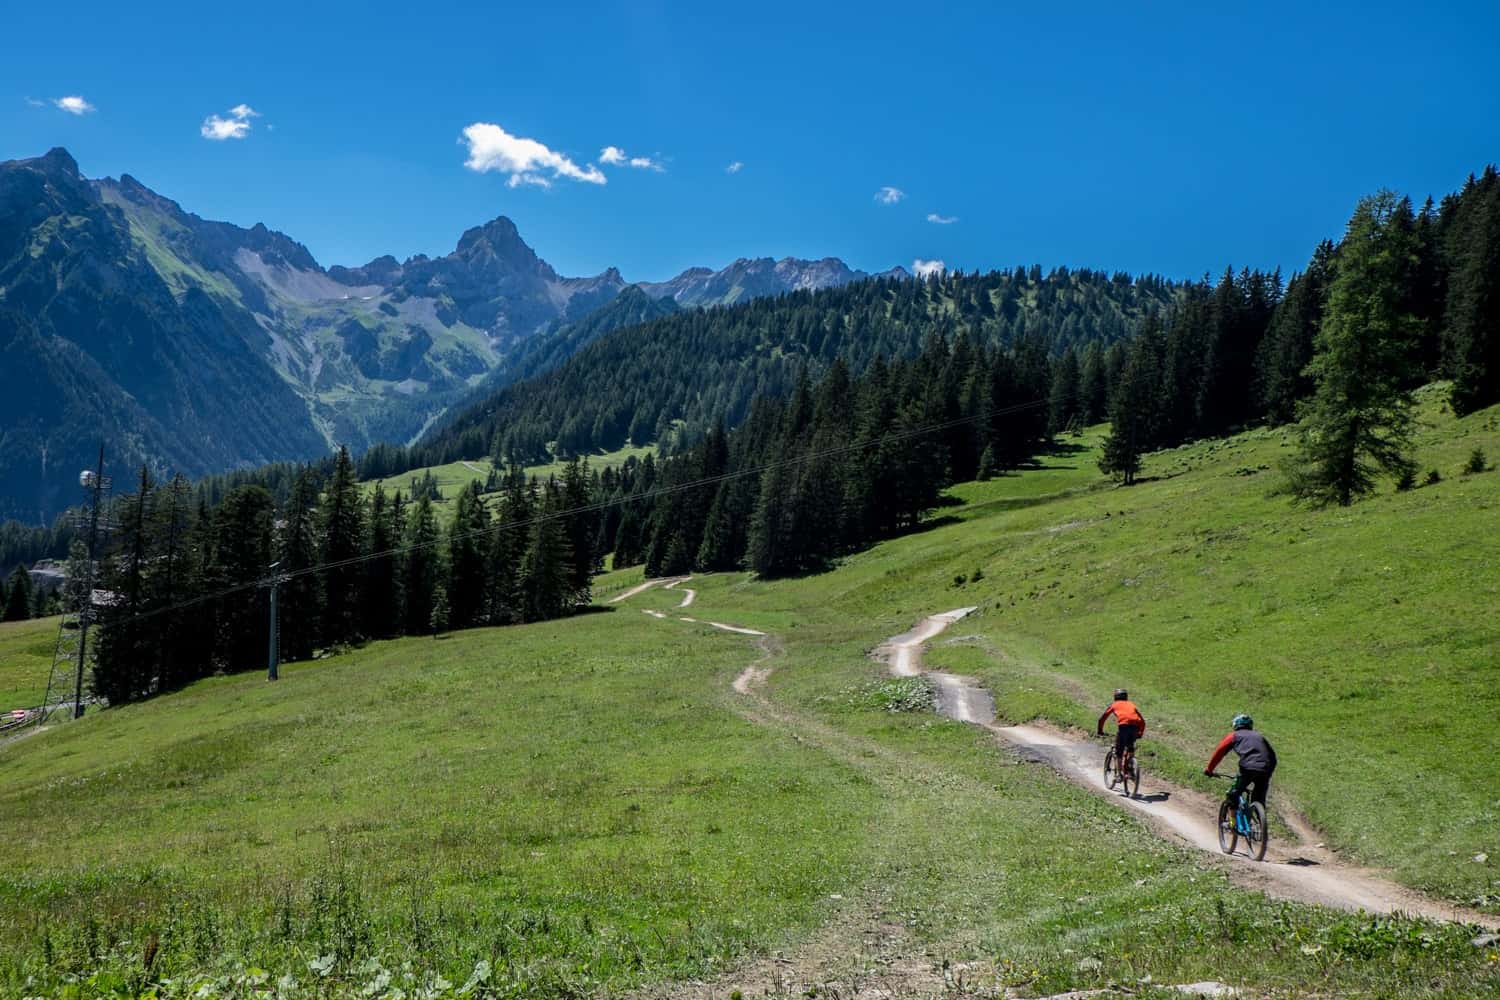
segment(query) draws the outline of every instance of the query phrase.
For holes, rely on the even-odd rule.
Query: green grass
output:
[[[246,995],[285,976],[334,996],[389,982],[413,994],[441,973],[452,991],[480,969],[496,996],[588,996],[678,977],[710,976],[748,956],[798,947],[828,921],[894,928],[936,963],[980,960],[985,986],[1036,995],[1106,985],[1220,979],[1265,992],[1469,996],[1500,991],[1500,959],[1470,946],[1464,929],[1372,919],[1271,901],[1231,884],[1209,856],[1165,843],[1115,806],[1013,755],[979,732],[923,712],[920,690],[887,679],[867,651],[928,613],[978,603],[983,609],[936,644],[931,659],[985,678],[1008,715],[1090,724],[1107,689],[1126,681],[1152,721],[1150,765],[1187,780],[1231,713],[1249,700],[1285,761],[1277,788],[1359,858],[1393,866],[1401,879],[1465,899],[1490,893],[1488,870],[1461,856],[1500,800],[1500,783],[1482,768],[1496,697],[1473,677],[1495,661],[1494,541],[1482,530],[1500,492],[1500,473],[1455,476],[1475,443],[1500,456],[1495,412],[1457,423],[1430,407],[1420,458],[1450,477],[1443,484],[1337,511],[1303,512],[1268,494],[1269,471],[1285,442],[1269,433],[1152,456],[1143,485],[1116,490],[1092,466],[1097,429],[1039,471],[958,487],[944,523],[857,554],[831,573],[771,583],[731,573],[697,578],[693,617],[751,625],[776,633],[769,654],[746,638],[640,612],[674,609],[682,592],[654,589],[604,612],[547,624],[376,644],[332,660],[289,666],[276,686],[253,675],[212,679],[148,704],[96,713],[0,751],[0,993],[103,995],[155,983],[162,995]],[[729,680],[759,656],[772,667],[767,704],[733,695]],[[600,603],[641,580],[638,566],[599,577]],[[1377,601],[1394,576],[1403,612]],[[1257,671],[1223,669],[1234,657],[1254,655]],[[864,947],[858,929],[841,943],[853,955]],[[1387,825],[1366,823],[1377,802]]]
[[[43,695],[57,641],[59,618],[51,617],[26,621],[0,623],[0,712],[38,705]]]
[[[489,458],[483,458],[468,462],[461,461],[419,469],[381,480],[373,480],[363,485],[367,491],[373,491],[376,482],[380,483],[388,494],[398,489],[405,495],[410,495],[412,479],[420,480],[426,472],[431,472],[437,483],[442,505],[446,506],[470,482],[484,483],[494,465]],[[639,459],[655,452],[654,446],[627,446],[617,450],[588,456],[590,467],[601,470],[622,465],[631,457]],[[550,475],[561,475],[568,463],[561,461],[526,467],[527,475],[544,478]]]
[[[1276,493],[1278,463],[1292,450],[1291,431],[1259,431],[1149,456],[1143,484],[1114,488],[1096,472],[1097,429],[1077,443],[1084,450],[1050,461],[1048,470],[955,487],[961,505],[943,512],[958,523],[890,542],[847,560],[836,572],[769,585],[734,575],[697,581],[699,615],[725,614],[775,629],[809,629],[837,619],[872,620],[889,635],[926,613],[970,604],[981,607],[930,654],[932,664],[979,677],[995,691],[1001,713],[1015,721],[1042,717],[1090,731],[1112,688],[1127,685],[1152,724],[1144,763],[1178,780],[1216,787],[1196,776],[1235,712],[1250,711],[1278,748],[1277,800],[1297,808],[1327,833],[1330,845],[1359,861],[1391,868],[1402,881],[1435,894],[1500,913],[1500,874],[1473,856],[1495,853],[1500,779],[1488,765],[1500,700],[1493,673],[1500,656],[1500,538],[1500,472],[1459,475],[1474,446],[1500,455],[1500,409],[1456,420],[1425,393],[1417,460],[1442,472],[1444,482],[1405,493],[1388,491],[1347,509],[1300,510]],[[978,567],[984,579],[955,586]]]

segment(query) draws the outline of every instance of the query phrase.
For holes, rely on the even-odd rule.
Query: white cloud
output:
[[[930,223],[941,225],[950,225],[955,223],[959,220],[957,216],[944,216],[937,213],[930,213],[926,216],[926,220]]]
[[[498,172],[508,174],[507,186],[515,187],[525,184],[549,187],[552,179],[565,178],[602,185],[607,182],[604,174],[594,163],[581,167],[565,155],[552,150],[537,140],[512,135],[495,123],[476,122],[463,129],[463,141],[467,143],[469,152],[464,166],[476,172]],[[551,179],[540,172],[550,171]]]
[[[660,162],[649,157],[639,156],[629,157],[622,148],[610,144],[602,149],[599,156],[599,162],[607,165],[626,166],[638,169],[647,169],[662,173],[664,169]]]
[[[96,107],[81,96],[73,95],[54,99],[53,104],[58,108],[74,115],[83,115],[95,111]]]
[[[43,100],[31,97],[27,97],[23,100],[31,107],[45,107],[48,103]]]
[[[919,278],[926,278],[934,274],[942,274],[945,270],[945,264],[941,259],[927,260],[918,258],[913,260],[912,269],[913,273]]]
[[[260,113],[246,104],[242,103],[232,108],[228,113],[229,117],[212,114],[205,119],[200,127],[200,134],[205,138],[216,141],[245,138],[251,129],[251,118],[260,117]]]
[[[875,200],[884,205],[893,205],[901,201],[906,197],[905,192],[893,186],[883,186],[875,193]]]
[[[732,161],[725,169],[726,173],[731,174],[736,174],[742,170],[744,165],[741,161]]]

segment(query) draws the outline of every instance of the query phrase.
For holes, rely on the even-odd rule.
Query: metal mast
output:
[[[79,578],[66,580],[64,586],[64,611],[46,692],[35,720],[40,724],[56,711],[68,709],[70,718],[82,717],[85,706],[83,684],[88,652],[88,633],[97,616],[94,598],[101,538],[107,527],[103,516],[113,480],[104,474],[104,449],[101,444],[96,469],[80,472],[79,483],[85,493],[86,507],[78,516],[78,526],[82,531],[88,554],[83,566],[69,566],[70,570],[80,570]]]

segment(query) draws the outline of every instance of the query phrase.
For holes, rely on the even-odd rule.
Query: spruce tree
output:
[[[230,673],[265,667],[268,636],[267,590],[259,586],[274,558],[273,536],[274,502],[268,490],[255,484],[233,488],[213,511],[213,554],[204,580],[208,591],[252,585],[216,600],[212,609],[217,630],[214,644],[215,656]]]
[[[404,620],[402,570],[404,566],[399,555],[392,552],[401,545],[404,529],[399,489],[389,501],[383,487],[377,482],[370,501],[368,541],[364,547],[369,559],[363,564],[364,576],[362,584],[363,635],[378,638],[388,638],[401,633]]]
[[[442,580],[442,561],[439,549],[440,533],[430,497],[424,493],[411,506],[404,534],[405,562],[404,587],[406,633],[410,635],[424,635],[431,628],[431,618],[437,587]]]
[[[359,489],[357,475],[347,448],[340,446],[321,507],[321,561],[332,566],[324,574],[323,639],[332,645],[357,641],[361,631],[360,608],[362,585],[367,571],[355,562],[362,552],[364,541],[364,506]]]
[[[1141,466],[1141,456],[1153,446],[1158,390],[1161,380],[1161,340],[1156,320],[1152,316],[1134,343],[1112,400],[1110,411],[1110,434],[1104,444],[1099,466],[1104,473],[1120,476],[1126,485],[1132,485]]]
[[[111,595],[99,613],[104,628],[98,633],[92,676],[92,690],[112,704],[122,704],[150,696],[158,688],[157,649],[161,644],[152,640],[149,627],[137,617],[150,610],[146,576],[153,556],[149,540],[153,486],[148,468],[141,467],[136,492],[121,499],[122,516],[112,551],[102,562],[102,589]]]
[[[454,517],[449,535],[449,560],[451,580],[446,596],[449,606],[447,622],[455,629],[470,628],[487,620],[486,598],[487,594],[486,558],[491,546],[489,515],[476,480],[462,488],[455,500]]]
[[[32,585],[28,571],[24,566],[17,566],[12,574],[4,608],[4,621],[19,621],[31,618],[33,613]]]
[[[1411,423],[1409,381],[1415,344],[1415,318],[1406,310],[1408,278],[1414,257],[1412,231],[1401,223],[1403,204],[1409,215],[1409,204],[1387,190],[1361,200],[1350,222],[1340,252],[1309,372],[1316,384],[1314,395],[1305,407],[1301,450],[1290,471],[1294,495],[1315,504],[1348,504],[1373,488],[1377,472],[1384,471],[1399,477],[1413,466],[1408,454]]]
[[[551,619],[570,613],[576,604],[576,595],[571,582],[572,556],[563,520],[559,515],[563,509],[560,493],[554,483],[548,483],[537,502],[537,514],[531,527],[529,542],[520,566],[520,583],[523,619],[529,622]]]
[[[1500,401],[1500,177],[1491,165],[1478,181],[1471,181],[1457,200],[1447,239],[1447,251],[1450,265],[1444,338],[1445,369],[1452,380],[1451,404],[1460,416]]]
[[[318,564],[319,544],[317,525],[318,517],[318,493],[317,484],[310,470],[304,470],[297,477],[283,515],[278,548],[279,572],[293,575],[279,589],[279,641],[282,657],[290,661],[310,659],[319,641],[323,619],[322,582],[319,573],[305,572]]]

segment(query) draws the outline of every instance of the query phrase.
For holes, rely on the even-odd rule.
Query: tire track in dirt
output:
[[[1035,761],[1046,763],[1066,777],[1148,820],[1157,830],[1230,863],[1234,877],[1271,895],[1339,908],[1387,914],[1398,913],[1496,928],[1500,919],[1429,898],[1367,870],[1344,864],[1322,847],[1271,842],[1266,861],[1257,863],[1241,855],[1223,856],[1216,836],[1218,798],[1149,777],[1139,798],[1129,798],[1105,788],[1102,775],[1102,753],[1098,745],[1037,724],[1003,725],[996,722],[994,696],[969,678],[922,668],[922,646],[976,609],[970,606],[927,617],[907,632],[890,638],[873,652],[898,676],[924,676],[934,684],[936,710],[949,719],[982,727]],[[1293,825],[1299,837],[1307,837],[1310,831],[1301,823]]]

